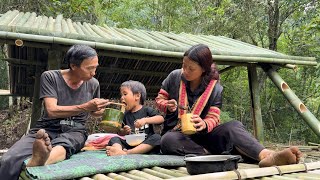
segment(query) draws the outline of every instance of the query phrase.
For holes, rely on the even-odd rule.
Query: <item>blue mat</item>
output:
[[[85,151],[74,155],[69,159],[55,164],[43,166],[35,167],[27,167],[25,171],[27,175],[30,179],[70,179],[93,175],[102,173],[103,174],[114,172],[129,171],[129,170],[145,168],[157,166],[185,166],[184,158],[183,156],[163,155],[149,155],[141,154],[118,156],[107,156],[105,151]]]

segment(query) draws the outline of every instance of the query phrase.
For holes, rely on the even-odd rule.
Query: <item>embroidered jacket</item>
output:
[[[189,105],[189,107],[193,107],[192,112],[199,115],[207,124],[207,131],[210,132],[220,123],[220,109],[222,105],[222,92],[223,88],[220,83],[215,80],[210,81],[210,83],[206,86],[201,84],[197,89],[192,92],[190,88],[189,82],[183,77],[181,68],[171,72],[168,76],[163,82],[160,90],[156,99],[156,103],[159,110],[166,113],[164,125],[163,134],[168,131],[176,127],[179,120],[180,115],[178,114],[187,113],[178,109],[174,112],[167,112],[166,103],[171,99],[175,99],[179,104],[183,105]],[[186,94],[186,98],[181,98]]]

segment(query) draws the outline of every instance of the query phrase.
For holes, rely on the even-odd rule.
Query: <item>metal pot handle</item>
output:
[[[196,157],[198,155],[192,154],[187,154],[184,156],[184,160],[185,159],[189,157]]]
[[[240,156],[236,155],[234,156],[233,156],[227,159],[226,162],[233,161],[239,162],[238,161],[242,158]]]

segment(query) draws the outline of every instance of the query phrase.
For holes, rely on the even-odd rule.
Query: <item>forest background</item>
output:
[[[192,0],[60,0],[0,0],[0,14],[14,9],[25,12],[35,12],[39,15],[54,16],[61,14],[66,18],[70,18],[74,21],[86,22],[100,25],[104,24],[121,28],[141,29],[179,33],[183,32],[195,34],[202,34],[228,37],[258,46],[290,55],[316,57],[318,62],[320,61],[320,3],[316,0]],[[303,144],[310,142],[320,143],[319,139],[295,111],[262,70],[258,68],[258,74],[262,115],[264,126],[265,141],[289,144]],[[222,118],[226,120],[235,119],[241,121],[252,133],[252,125],[250,105],[250,97],[248,85],[248,75],[245,67],[238,67],[222,74],[221,80],[224,87],[223,110]],[[283,78],[316,117],[320,120],[320,93],[319,89],[320,81],[320,67],[300,67],[296,70],[282,68],[279,72]],[[8,148],[25,132],[30,114],[30,107],[31,103],[29,98],[13,98],[13,106],[8,107],[8,97],[0,97],[0,106],[2,110],[0,116],[0,136],[4,136],[0,141],[0,148]],[[4,61],[0,61],[0,89],[8,89],[8,80],[7,65]],[[0,56],[6,56],[3,52]],[[1,47],[2,53],[5,48]]]

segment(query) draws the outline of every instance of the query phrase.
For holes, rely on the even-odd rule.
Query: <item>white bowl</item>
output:
[[[126,142],[131,146],[136,146],[140,144],[145,140],[146,134],[144,133],[138,133],[140,134],[135,134],[125,135]]]

